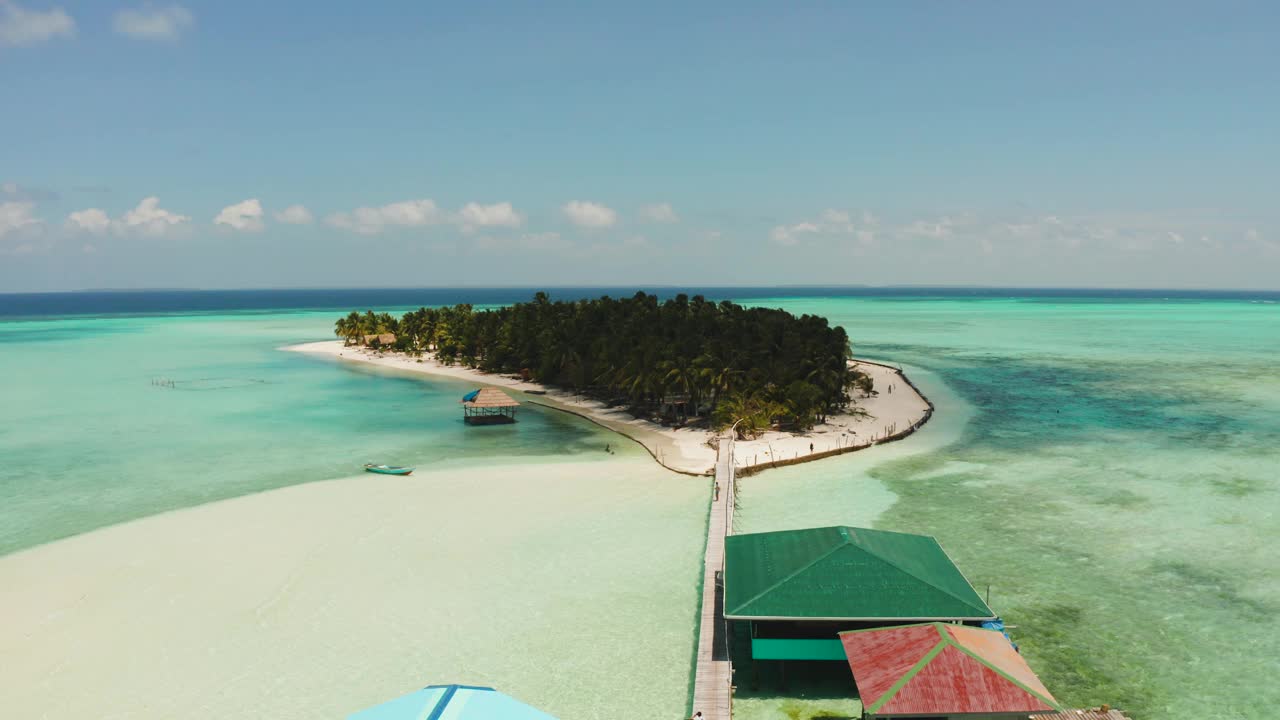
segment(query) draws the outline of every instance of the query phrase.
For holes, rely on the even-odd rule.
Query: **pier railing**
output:
[[[735,485],[736,469],[733,457],[733,438],[729,437],[718,444],[717,458],[704,561],[703,587],[694,678],[693,712],[701,712],[705,720],[730,720],[732,713],[732,670],[728,627],[723,612],[723,580],[725,537],[732,532],[736,490]]]

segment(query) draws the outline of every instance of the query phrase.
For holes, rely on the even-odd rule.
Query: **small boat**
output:
[[[390,475],[398,475],[402,476],[409,475],[416,469],[412,467],[406,467],[390,466],[383,464],[374,464],[368,463],[363,466],[367,472]]]

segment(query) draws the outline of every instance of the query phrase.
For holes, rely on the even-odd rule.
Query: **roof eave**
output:
[[[977,714],[984,718],[1014,718],[1025,719],[1036,714],[1052,713],[1056,710],[1026,709],[1020,710],[975,711],[965,710],[956,710],[941,714],[946,716],[969,714]],[[867,717],[907,718],[914,717],[934,718],[940,714],[936,711],[915,713],[891,710],[886,707],[881,707],[876,710],[866,712]],[[1044,702],[1043,698],[1037,698],[1048,707],[1058,707],[1057,705]]]
[[[937,622],[984,621],[996,619],[995,615],[983,616],[942,617],[938,616],[920,617],[832,617],[740,615],[726,613],[723,617],[727,620],[799,621],[831,622],[838,621],[853,621],[864,622],[887,621]]]

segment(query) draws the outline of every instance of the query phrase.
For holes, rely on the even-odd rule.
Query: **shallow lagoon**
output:
[[[944,422],[958,410],[972,415],[953,443],[935,443],[927,431],[880,456],[851,457],[761,475],[743,482],[743,531],[837,521],[831,499],[844,504],[849,522],[936,535],[981,593],[990,585],[991,603],[1013,626],[1026,656],[1059,699],[1074,706],[1112,702],[1144,718],[1174,717],[1188,707],[1211,707],[1216,718],[1265,718],[1280,701],[1274,679],[1280,672],[1280,570],[1274,551],[1280,538],[1280,333],[1280,306],[1237,301],[1139,301],[966,299],[843,299],[754,301],[829,317],[847,328],[861,354],[928,369],[952,391],[939,396],[925,385]],[[754,717],[790,717],[773,706]]]
[[[468,386],[277,350],[281,345],[327,337],[335,313],[82,318],[0,323],[0,371],[7,401],[0,415],[0,608],[11,621],[0,632],[0,692],[22,716],[72,717],[106,712],[114,717],[337,717],[435,681],[491,684],[565,718],[679,717],[686,707],[710,483],[664,471],[639,446],[574,416],[525,405],[515,426],[465,427],[457,402]],[[348,478],[366,459],[418,465],[410,479],[365,475]],[[175,387],[155,387],[153,378],[172,379]]]
[[[281,345],[330,337],[334,313],[269,314],[82,318],[0,323],[0,368],[5,400],[0,421],[0,554],[87,530],[176,508],[283,486],[349,475],[367,461],[409,465],[449,463],[462,467],[490,463],[594,456],[617,437],[589,423],[526,405],[516,426],[470,429],[462,423],[457,401],[469,386],[449,379],[427,381],[388,371],[279,351]],[[153,386],[155,379],[174,382],[173,388]]]
[[[918,436],[876,451],[762,474],[743,483],[739,531],[843,522],[934,534],[1010,623],[1029,660],[1060,699],[1074,705],[1113,702],[1144,718],[1174,717],[1188,707],[1208,707],[1220,718],[1267,718],[1280,700],[1273,678],[1280,675],[1280,566],[1273,558],[1280,532],[1280,368],[1280,307],[1238,300],[805,298],[753,301],[826,316],[847,327],[861,355],[908,365],[941,412]],[[616,436],[558,413],[527,412],[514,435],[466,433],[454,412],[461,385],[402,377],[277,351],[279,345],[328,337],[335,312],[83,318],[0,323],[0,369],[6,401],[0,415],[0,554],[173,508],[347,474],[353,465],[371,459],[445,467],[465,476],[481,465],[596,458]],[[687,544],[691,565],[678,571],[695,584],[706,493],[678,483],[673,506],[628,484],[620,490],[649,522],[631,527],[636,543],[661,542],[667,556]],[[495,642],[492,659],[468,654],[473,667],[505,667],[529,701],[546,700],[567,718],[592,716],[591,694],[536,689],[559,681],[554,668],[509,664]],[[666,688],[673,677],[666,661],[650,677],[663,685],[650,708],[632,687],[613,718],[678,707],[688,688]],[[825,710],[824,702],[749,702],[737,705],[744,717],[808,717]],[[667,618],[689,616],[689,625],[663,630],[691,636],[694,601],[690,594],[655,610]],[[563,537],[593,538],[601,524],[558,520]],[[154,376],[179,381],[173,390],[151,387]],[[620,575],[609,580],[607,593],[626,591]],[[466,653],[466,645],[441,646],[439,653]],[[671,512],[671,528],[647,527]]]

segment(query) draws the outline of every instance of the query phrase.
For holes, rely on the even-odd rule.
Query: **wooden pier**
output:
[[[721,441],[718,451],[704,562],[703,586],[694,681],[693,712],[701,712],[704,720],[730,720],[732,712],[732,667],[729,655],[727,626],[723,616],[723,578],[725,537],[733,530],[735,464],[733,458],[733,441],[731,437]]]

